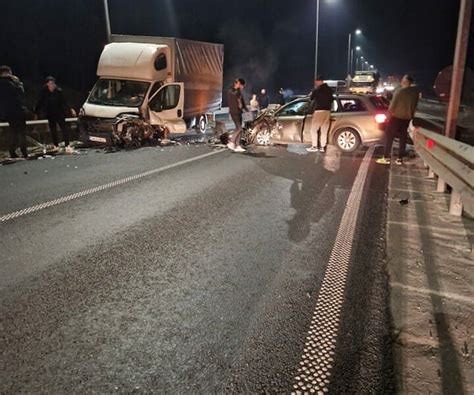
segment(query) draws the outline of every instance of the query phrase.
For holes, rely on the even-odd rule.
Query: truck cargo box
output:
[[[169,49],[169,59],[167,59],[166,82],[183,82],[185,87],[184,108],[184,117],[189,118],[219,110],[222,104],[223,76],[224,46],[220,44],[209,43],[176,38],[140,36],[111,35],[111,43],[134,43],[153,44],[157,50],[166,45]],[[148,79],[153,73],[154,65],[153,50],[144,46],[142,54],[133,54],[132,59],[137,59],[136,69],[133,73],[134,78],[143,72],[143,78]],[[147,55],[150,59],[147,70],[146,61]]]

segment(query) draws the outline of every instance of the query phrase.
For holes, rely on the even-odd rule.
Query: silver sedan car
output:
[[[373,95],[340,94],[334,96],[331,114],[331,124],[329,134],[329,142],[345,152],[353,152],[361,146],[381,141],[383,138],[389,102],[384,97]],[[307,113],[310,101],[308,97],[300,97],[274,111],[263,113],[248,125],[244,138],[247,144],[268,145],[272,144],[311,143],[311,129],[312,115]]]

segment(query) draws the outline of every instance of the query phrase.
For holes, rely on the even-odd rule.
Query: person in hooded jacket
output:
[[[16,150],[19,144],[24,160],[28,158],[26,139],[26,108],[24,105],[24,92],[23,85],[19,79],[12,74],[12,69],[8,66],[0,66],[0,119],[9,122],[9,153],[11,159],[19,159]]]
[[[63,90],[58,86],[54,77],[48,76],[45,81],[45,84],[40,92],[39,98],[35,107],[35,114],[37,115],[44,113],[44,114],[48,120],[50,132],[51,132],[55,151],[59,151],[58,124],[64,137],[65,151],[67,153],[73,153],[74,151],[70,144],[70,131],[65,119],[68,114],[76,115],[74,110],[70,109],[68,106]]]

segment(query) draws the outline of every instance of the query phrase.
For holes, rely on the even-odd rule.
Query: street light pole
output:
[[[104,10],[105,15],[105,19],[107,38],[107,42],[110,42],[111,32],[111,28],[110,21],[108,4],[108,0],[103,0]]]
[[[347,74],[350,75],[352,70],[351,69],[351,55],[352,37],[352,33],[349,33],[348,38],[348,50],[347,67]]]
[[[447,111],[446,128],[445,135],[451,138],[455,138],[457,127],[457,122],[461,100],[462,90],[465,68],[469,38],[471,14],[472,14],[472,0],[461,0],[456,45],[454,59],[452,79],[451,83],[450,98]]]
[[[314,78],[316,79],[318,75],[318,50],[319,30],[319,22],[320,4],[320,0],[317,0],[316,7],[316,24],[315,43],[315,67]]]
[[[352,73],[354,61],[354,51],[353,47],[350,51],[350,73]]]

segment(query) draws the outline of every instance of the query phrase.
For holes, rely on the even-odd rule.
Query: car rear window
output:
[[[367,111],[367,109],[361,99],[353,98],[349,98],[351,99],[340,99],[340,111],[345,112],[360,112]]]
[[[371,96],[370,99],[371,103],[374,105],[377,110],[387,110],[389,107],[390,103],[388,99],[382,96]]]

